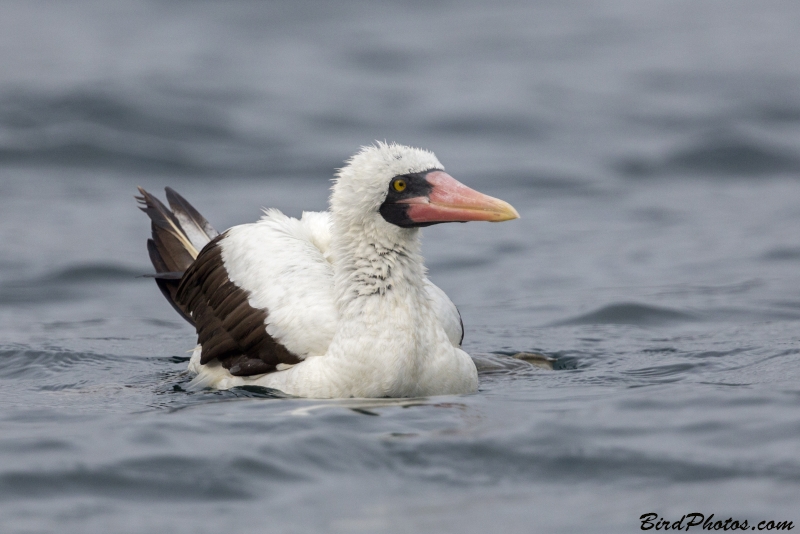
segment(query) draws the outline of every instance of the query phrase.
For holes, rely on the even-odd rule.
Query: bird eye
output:
[[[407,185],[406,181],[402,179],[396,179],[393,183],[393,187],[395,191],[400,192],[404,191],[406,189]]]

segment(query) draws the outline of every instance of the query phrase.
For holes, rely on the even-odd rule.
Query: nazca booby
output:
[[[476,392],[478,385],[477,369],[470,356],[460,348],[464,327],[457,309],[444,292],[428,280],[420,250],[420,227],[446,222],[503,221],[520,217],[510,204],[472,190],[449,176],[432,152],[395,144],[380,143],[360,149],[338,172],[332,188],[329,212],[305,212],[299,220],[268,208],[258,222],[236,226],[220,234],[181,196],[166,187],[169,208],[139,187],[141,208],[152,220],[152,237],[147,244],[159,288],[178,312],[197,328],[198,342],[188,368],[197,374],[188,387],[225,389],[245,385],[266,386],[294,396],[321,398],[362,397],[409,397]]]

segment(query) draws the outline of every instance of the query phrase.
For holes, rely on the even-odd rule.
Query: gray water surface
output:
[[[800,520],[800,31],[800,3],[789,1],[687,0],[484,2],[174,2],[134,1],[49,3],[11,0],[0,5],[0,442],[0,531],[11,533],[76,532],[638,532],[640,515],[651,512],[672,520],[693,512],[740,520]],[[514,204],[523,218],[503,224],[440,225],[423,230],[429,276],[459,305],[466,328],[464,346],[482,365],[478,394],[406,400],[322,401],[276,398],[260,388],[187,393],[185,368],[195,333],[168,305],[151,280],[137,277],[151,271],[144,246],[150,226],[132,200],[138,184],[158,194],[168,184],[186,197],[219,229],[256,220],[262,207],[276,207],[291,215],[325,208],[332,174],[358,147],[380,138],[432,149],[454,178]],[[556,359],[551,371],[511,357],[518,352],[537,352]]]

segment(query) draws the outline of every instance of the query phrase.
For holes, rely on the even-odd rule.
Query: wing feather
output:
[[[308,225],[308,212],[300,220],[288,217],[276,210],[268,210],[263,218],[256,223],[238,226],[229,230],[222,244],[222,254],[230,279],[238,286],[248,291],[250,306],[269,311],[266,330],[270,336],[300,358],[325,354],[333,336],[338,319],[333,290],[333,268],[318,243],[325,240],[327,217],[310,217],[320,224]]]
[[[225,233],[208,242],[182,278],[175,300],[188,310],[195,322],[202,353],[200,363],[204,365],[216,359],[235,376],[244,376],[273,372],[279,364],[296,364],[301,360],[267,333],[266,326],[268,310],[251,306],[249,300],[249,292],[230,281],[222,255]]]
[[[455,347],[460,348],[464,335],[463,323],[459,312],[457,308],[444,291],[428,280],[426,285],[426,289],[433,304],[436,315],[440,323],[446,332],[451,343]]]

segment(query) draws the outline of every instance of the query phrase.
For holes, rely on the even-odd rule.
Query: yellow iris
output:
[[[401,192],[405,190],[407,186],[407,184],[405,180],[401,179],[398,179],[393,182],[393,187],[397,192]]]

